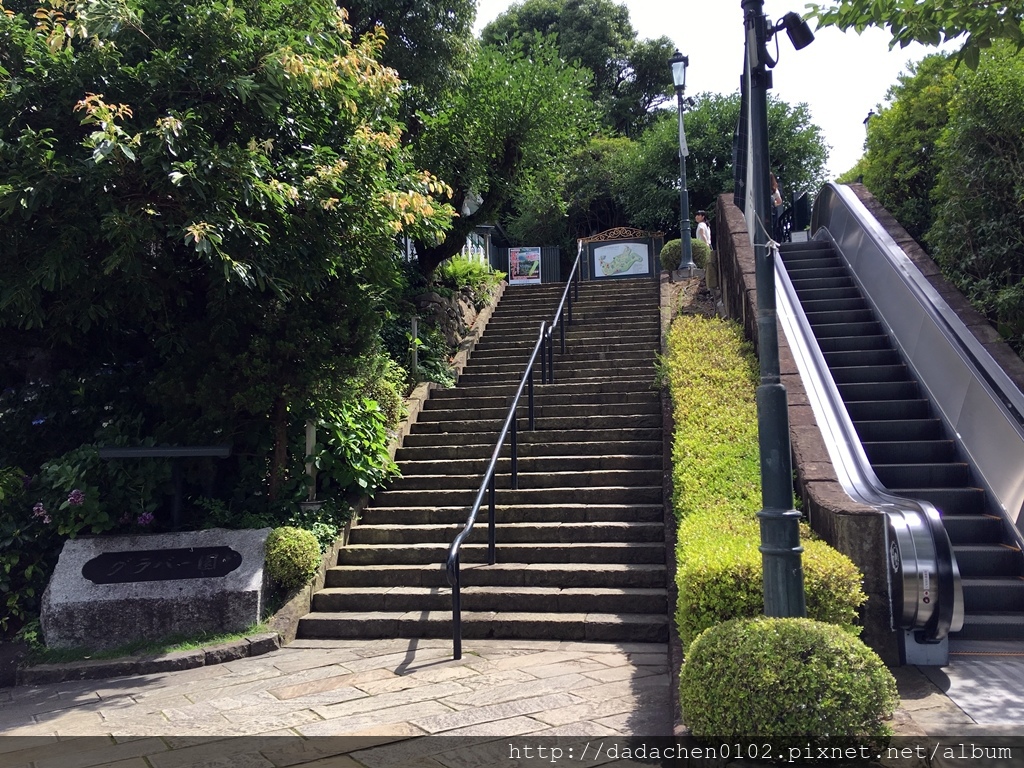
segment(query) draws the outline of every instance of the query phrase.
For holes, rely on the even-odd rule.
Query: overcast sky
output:
[[[807,102],[814,123],[821,127],[830,150],[828,169],[833,177],[851,168],[862,154],[865,131],[864,120],[871,109],[884,101],[886,92],[910,61],[917,61],[936,50],[916,45],[903,49],[888,50],[888,34],[884,30],[870,29],[861,35],[829,28],[818,31],[814,43],[801,51],[795,51],[783,31],[779,36],[779,62],[774,71],[774,94],[790,103]],[[713,4],[682,0],[624,0],[639,38],[669,37],[688,58],[687,95],[708,91],[726,94],[738,90],[743,61],[743,14],[740,0],[718,0]],[[476,32],[512,4],[509,0],[478,0]],[[774,21],[790,11],[804,12],[804,0],[765,0],[765,14]],[[769,43],[769,52],[775,56],[774,40]]]

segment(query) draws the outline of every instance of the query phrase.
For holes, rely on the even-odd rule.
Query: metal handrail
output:
[[[547,352],[547,379],[542,379],[542,383],[554,383],[553,364],[553,345],[551,339],[552,333],[557,325],[560,335],[560,346],[561,354],[565,354],[565,324],[571,325],[573,320],[572,313],[573,294],[575,294],[575,300],[579,300],[580,267],[582,251],[580,251],[575,259],[568,278],[560,301],[555,311],[554,318],[548,327],[546,344]],[[567,306],[567,323],[562,323],[563,313]],[[570,287],[575,287],[571,294]]]
[[[452,590],[453,630],[453,656],[456,661],[462,657],[461,612],[460,548],[472,531],[485,494],[489,495],[488,536],[488,565],[495,565],[496,536],[495,513],[495,475],[497,463],[506,437],[511,432],[511,488],[518,489],[517,422],[517,408],[525,386],[528,388],[529,430],[535,430],[535,414],[533,373],[539,352],[541,359],[541,383],[553,383],[553,364],[551,330],[556,324],[561,330],[561,352],[565,353],[565,325],[561,320],[568,300],[568,324],[572,323],[572,296],[569,289],[575,281],[575,299],[579,299],[579,267],[582,253],[578,253],[550,327],[545,320],[541,322],[538,337],[499,435],[493,452],[465,526],[450,545],[444,567]]]

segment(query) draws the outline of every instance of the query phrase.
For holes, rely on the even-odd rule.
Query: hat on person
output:
[[[695,215],[698,215],[705,216],[706,219],[706,212],[703,210],[698,210]]]

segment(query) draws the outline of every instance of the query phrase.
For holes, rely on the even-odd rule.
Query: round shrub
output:
[[[662,270],[671,272],[678,269],[681,261],[682,251],[681,240],[675,239],[664,243],[660,252],[659,257]]]
[[[265,545],[265,562],[268,575],[272,581],[287,589],[296,589],[309,583],[318,570],[321,562],[320,548],[317,539],[310,531],[292,527],[279,527],[270,532]]]
[[[763,577],[759,527],[757,520],[726,516],[710,511],[691,515],[680,523],[677,541],[677,597],[676,620],[681,642],[685,647],[706,629],[720,623],[739,618],[753,618],[763,613]],[[806,526],[801,526],[802,561],[807,612],[809,618],[837,625],[855,636],[861,630],[854,625],[860,606],[868,599],[862,588],[862,576],[852,560],[814,537]]]
[[[710,259],[711,250],[707,243],[697,238],[693,238],[691,246],[692,259],[697,268],[702,269],[706,269]]]
[[[680,674],[680,701],[684,719],[697,739],[708,743],[757,742],[771,743],[774,748],[860,745],[883,746],[892,732],[886,723],[899,700],[895,680],[877,655],[861,641],[833,625],[806,619],[784,618],[734,619],[703,632],[690,647]]]

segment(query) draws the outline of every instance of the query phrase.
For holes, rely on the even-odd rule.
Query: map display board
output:
[[[595,279],[651,274],[650,257],[650,250],[647,243],[635,242],[621,242],[593,248],[593,269],[592,273]]]

